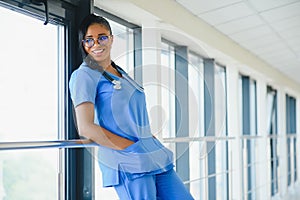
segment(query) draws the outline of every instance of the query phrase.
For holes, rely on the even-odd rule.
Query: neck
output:
[[[97,63],[104,68],[102,69],[105,70],[109,69],[111,64],[111,60],[110,59],[103,61]]]

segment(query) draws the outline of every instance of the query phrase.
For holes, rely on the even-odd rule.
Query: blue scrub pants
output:
[[[166,172],[160,174],[154,175],[145,175],[141,177],[137,178],[133,180],[127,180],[125,173],[120,172],[120,184],[115,186],[114,187],[120,199],[121,200],[192,200],[194,199],[188,191],[173,169]]]

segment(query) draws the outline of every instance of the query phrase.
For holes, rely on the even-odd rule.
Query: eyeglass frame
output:
[[[112,37],[112,35],[100,35],[97,39],[96,38],[97,42],[100,46],[105,46],[108,42],[110,37],[111,39]],[[88,47],[86,48],[90,48],[92,47],[96,44],[95,39],[95,38],[90,37],[82,40],[83,46]],[[86,44],[90,43],[86,41],[89,40],[93,41],[92,45],[86,45]],[[100,39],[104,37],[107,39]]]

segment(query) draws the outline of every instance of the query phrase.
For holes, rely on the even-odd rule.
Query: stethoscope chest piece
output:
[[[112,83],[114,84],[113,88],[119,90],[123,87],[121,87],[121,82],[118,80],[113,80]]]

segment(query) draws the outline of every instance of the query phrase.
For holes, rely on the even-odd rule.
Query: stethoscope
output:
[[[89,67],[93,69],[95,69],[101,72],[104,77],[113,84],[113,88],[117,90],[123,89],[122,88],[121,81],[115,79],[104,70],[103,70],[102,66],[99,66],[99,65],[89,54],[84,60]],[[122,68],[117,65],[112,61],[111,64],[113,68],[117,70],[118,73],[122,75],[122,77],[130,83],[137,89],[142,92],[144,91],[144,88],[135,82]]]

